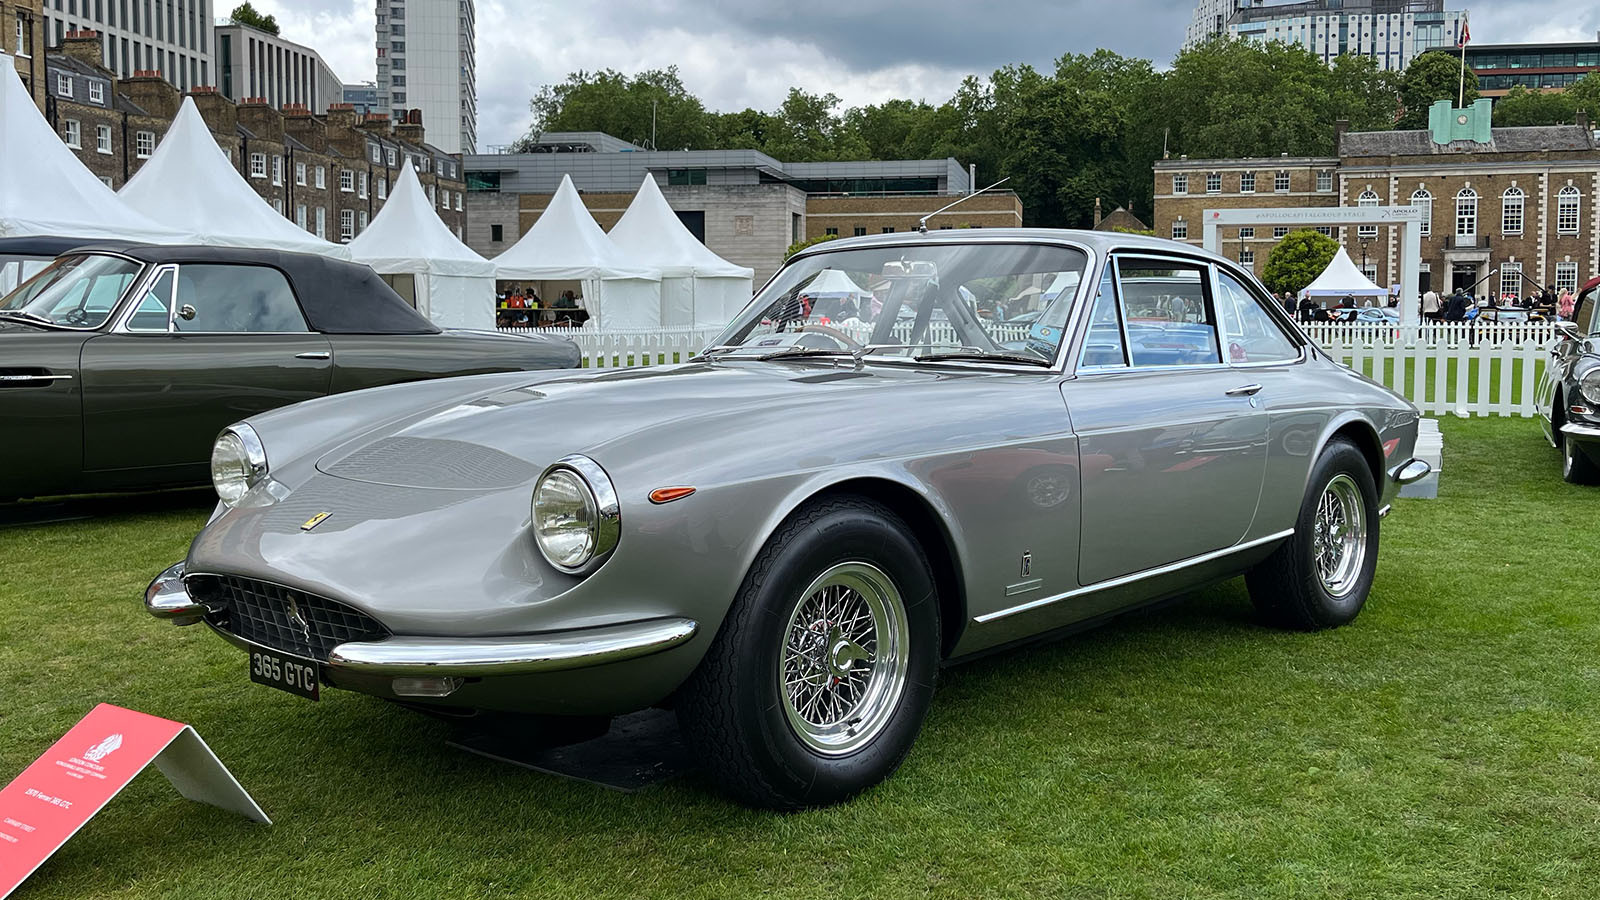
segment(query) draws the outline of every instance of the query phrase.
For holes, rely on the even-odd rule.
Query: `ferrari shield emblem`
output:
[[[302,531],[310,531],[316,527],[330,516],[330,512],[324,511],[317,514],[301,525]]]

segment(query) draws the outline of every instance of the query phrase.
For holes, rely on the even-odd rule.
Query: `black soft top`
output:
[[[218,263],[270,266],[282,272],[290,282],[310,326],[318,332],[333,334],[437,334],[441,330],[412,308],[367,265],[314,254],[262,249],[183,245],[154,245],[120,241],[80,242],[69,248],[77,251],[117,253],[149,264]]]
[[[43,258],[53,258],[79,247],[91,244],[103,243],[104,239],[98,239],[63,236],[21,236],[17,237],[0,238],[0,255],[33,256]]]

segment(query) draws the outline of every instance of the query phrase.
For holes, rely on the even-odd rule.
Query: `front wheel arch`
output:
[[[1368,465],[1381,499],[1383,495],[1387,473],[1382,445],[1375,427],[1365,419],[1352,415],[1342,421],[1337,421],[1318,443],[1316,453],[1311,456],[1311,465],[1306,471],[1308,488],[1312,469],[1332,442],[1341,438],[1350,442],[1361,452]]]

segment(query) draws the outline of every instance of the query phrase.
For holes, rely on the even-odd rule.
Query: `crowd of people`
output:
[[[580,325],[590,317],[588,311],[582,308],[572,290],[563,291],[553,303],[546,306],[535,289],[530,287],[525,290],[521,284],[511,284],[505,291],[497,295],[496,326]]]
[[[1429,321],[1458,322],[1475,318],[1482,311],[1512,310],[1555,320],[1572,320],[1576,296],[1568,289],[1557,290],[1553,284],[1537,291],[1527,298],[1491,293],[1485,297],[1474,297],[1466,288],[1444,295],[1431,289],[1423,293],[1420,303],[1421,316]],[[1344,295],[1332,309],[1310,298],[1301,299],[1291,292],[1284,292],[1279,299],[1288,313],[1299,321],[1337,321],[1348,317],[1361,308],[1373,308],[1377,305],[1371,297],[1358,303],[1353,295]],[[1399,307],[1399,296],[1390,294],[1382,305],[1386,307]]]

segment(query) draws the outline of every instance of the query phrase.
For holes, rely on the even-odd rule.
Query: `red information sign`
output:
[[[0,898],[7,896],[153,760],[184,797],[240,813],[261,823],[271,822],[193,730],[185,724],[101,703],[0,792]]]

